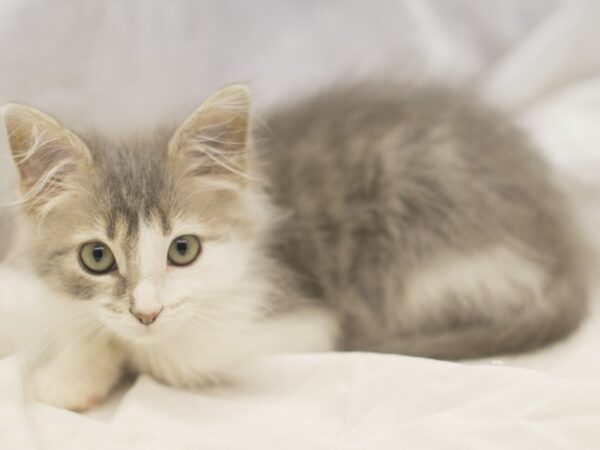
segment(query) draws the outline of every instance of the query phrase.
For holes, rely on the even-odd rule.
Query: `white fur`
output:
[[[165,237],[157,227],[142,227],[140,235],[140,284],[136,290],[143,288],[152,293],[152,301],[165,308],[155,323],[147,327],[129,319],[128,326],[136,337],[142,335],[145,339],[139,341],[134,339],[128,345],[131,364],[136,370],[150,373],[172,385],[194,385],[215,377],[233,365],[263,350],[264,344],[255,342],[265,340],[256,333],[262,326],[255,325],[262,315],[265,299],[271,288],[254,270],[255,261],[259,261],[255,242],[232,238],[225,240],[204,240],[202,253],[196,262],[189,266],[179,267],[166,265],[166,253],[172,239],[183,234],[197,234],[184,223],[175,225],[172,233]],[[149,302],[148,297],[134,300]]]
[[[202,226],[185,221],[175,221],[172,232],[165,236],[157,223],[146,224],[141,220],[135,270],[139,273],[139,282],[133,290],[133,298],[135,309],[147,311],[163,309],[155,323],[148,326],[140,324],[125,306],[119,313],[106,307],[115,300],[107,297],[93,303],[95,313],[104,325],[118,340],[127,365],[135,371],[148,373],[172,385],[191,386],[214,380],[242,361],[261,354],[282,351],[332,350],[337,333],[337,326],[333,318],[323,311],[316,309],[307,309],[270,319],[262,318],[268,311],[267,297],[275,294],[271,285],[260,274],[259,242],[255,239],[229,238],[203,238],[202,254],[193,264],[183,267],[167,265],[167,253],[170,244],[175,237],[187,234],[205,235]],[[124,255],[115,250],[118,264],[125,266]],[[125,271],[134,270],[134,267],[123,267]]]
[[[133,291],[133,301],[132,308],[137,312],[143,314],[155,314],[163,309],[161,298],[164,287],[165,276],[167,267],[165,255],[168,248],[168,244],[165,239],[159,228],[148,225],[140,218],[138,253],[138,261],[139,281],[137,286]]]
[[[44,318],[53,313],[53,307],[52,296],[49,296],[49,289],[34,276],[11,268],[5,265],[0,265],[0,357],[18,349],[20,343],[27,342],[29,336],[44,323]],[[47,302],[42,301],[49,297]]]
[[[45,403],[74,410],[87,410],[105,397],[122,375],[122,354],[109,346],[105,340],[86,340],[74,334],[72,343],[67,346],[46,364],[36,368],[32,373],[29,385],[35,398]]]
[[[101,326],[89,305],[75,304],[59,297],[36,277],[22,271],[3,266],[0,271],[0,352],[18,351],[24,367],[30,375],[29,389],[37,399],[45,403],[77,410],[87,409],[105,396],[120,376],[121,363],[119,353],[114,351],[108,343],[108,335],[100,332]]]
[[[257,242],[235,238],[204,240],[202,254],[194,264],[186,267],[175,267],[166,264],[168,247],[174,237],[195,232],[188,223],[182,222],[173,226],[173,232],[166,237],[155,224],[140,226],[138,264],[140,281],[133,293],[137,307],[165,307],[157,321],[148,327],[140,324],[125,307],[120,313],[106,309],[106,303],[115,300],[107,298],[84,302],[56,296],[46,285],[35,280],[27,297],[35,306],[28,305],[27,312],[35,311],[39,322],[41,311],[49,311],[48,316],[37,325],[44,330],[29,346],[28,365],[32,370],[30,386],[36,398],[47,403],[72,409],[86,409],[104,397],[120,376],[124,365],[136,371],[148,373],[172,385],[191,386],[219,379],[236,365],[251,357],[270,352],[332,350],[339,331],[333,315],[317,308],[309,308],[265,318],[266,299],[272,288],[256,272]],[[5,281],[0,285],[9,290],[30,277],[19,273],[11,284]],[[27,340],[36,334],[30,330]]]

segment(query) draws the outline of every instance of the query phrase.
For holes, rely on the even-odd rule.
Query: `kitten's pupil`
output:
[[[178,253],[182,256],[186,254],[188,249],[188,245],[187,241],[183,240],[178,240],[176,243],[176,249]]]
[[[99,246],[97,246],[93,249],[92,254],[92,256],[96,262],[100,262],[102,259],[104,255],[104,251],[103,247]]]

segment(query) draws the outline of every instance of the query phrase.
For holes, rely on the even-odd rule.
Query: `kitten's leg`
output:
[[[420,272],[408,283],[404,299],[397,311],[398,334],[374,343],[359,343],[355,349],[397,353],[445,359],[461,359],[526,351],[563,337],[576,327],[585,311],[586,286],[583,277],[567,263],[563,266],[571,269],[549,271],[538,263],[531,261],[504,247],[499,247],[467,257],[447,259]]]
[[[34,397],[41,402],[64,408],[78,411],[87,410],[105,398],[122,375],[122,365],[123,357],[120,351],[106,342],[96,342],[83,341],[71,344],[67,344],[66,348],[45,364],[39,367],[32,367],[30,375],[30,388]]]

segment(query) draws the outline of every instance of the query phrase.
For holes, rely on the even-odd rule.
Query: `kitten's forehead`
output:
[[[98,211],[106,225],[106,233],[111,240],[119,233],[125,232],[129,236],[135,239],[139,233],[140,219],[149,223],[157,221],[164,232],[168,233],[172,227],[171,218],[174,213],[174,194],[175,184],[167,160],[167,149],[169,133],[165,131],[146,138],[135,138],[113,142],[103,140],[97,137],[87,138],[86,142],[93,156],[94,166],[94,195],[98,200]]]

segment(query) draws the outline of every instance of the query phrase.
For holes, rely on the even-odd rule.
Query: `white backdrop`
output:
[[[170,118],[199,103],[202,98],[218,87],[236,81],[246,81],[252,84],[259,110],[273,102],[314,89],[328,81],[360,76],[372,72],[460,79],[470,78],[479,83],[495,61],[499,60],[530,31],[553,15],[562,15],[558,0],[485,0],[412,0],[404,1],[372,0],[368,2],[343,0],[264,0],[257,2],[205,0],[175,0],[166,4],[160,0],[113,0],[80,2],[75,0],[0,0],[0,101],[15,100],[33,104],[67,120],[72,119],[110,130],[150,126],[165,117]],[[0,200],[11,195],[14,181],[12,168],[5,150],[0,152]],[[8,237],[5,212],[0,218],[0,256],[5,249]]]
[[[0,0],[0,98],[29,102],[69,121],[84,120],[111,132],[149,126],[163,118],[181,115],[217,87],[235,81],[248,81],[254,89],[259,115],[273,103],[304,94],[332,81],[378,73],[472,83],[491,101],[511,111],[561,171],[592,247],[600,248],[595,234],[600,228],[600,62],[600,1],[521,0],[290,1],[150,1]],[[288,355],[266,359],[241,370],[239,387],[195,394],[175,391],[144,378],[89,416],[83,416],[24,401],[20,375],[12,358],[0,359],[0,449],[158,448],[315,449],[352,448],[545,448],[600,448],[600,360],[597,348],[600,341],[600,316],[594,300],[590,319],[572,339],[533,355],[484,361],[477,365],[453,364],[406,357],[352,354]],[[6,149],[0,152],[0,197],[8,201],[14,173]],[[1,279],[9,274],[0,270],[0,309],[19,293],[8,292]],[[0,252],[9,235],[0,230]]]

